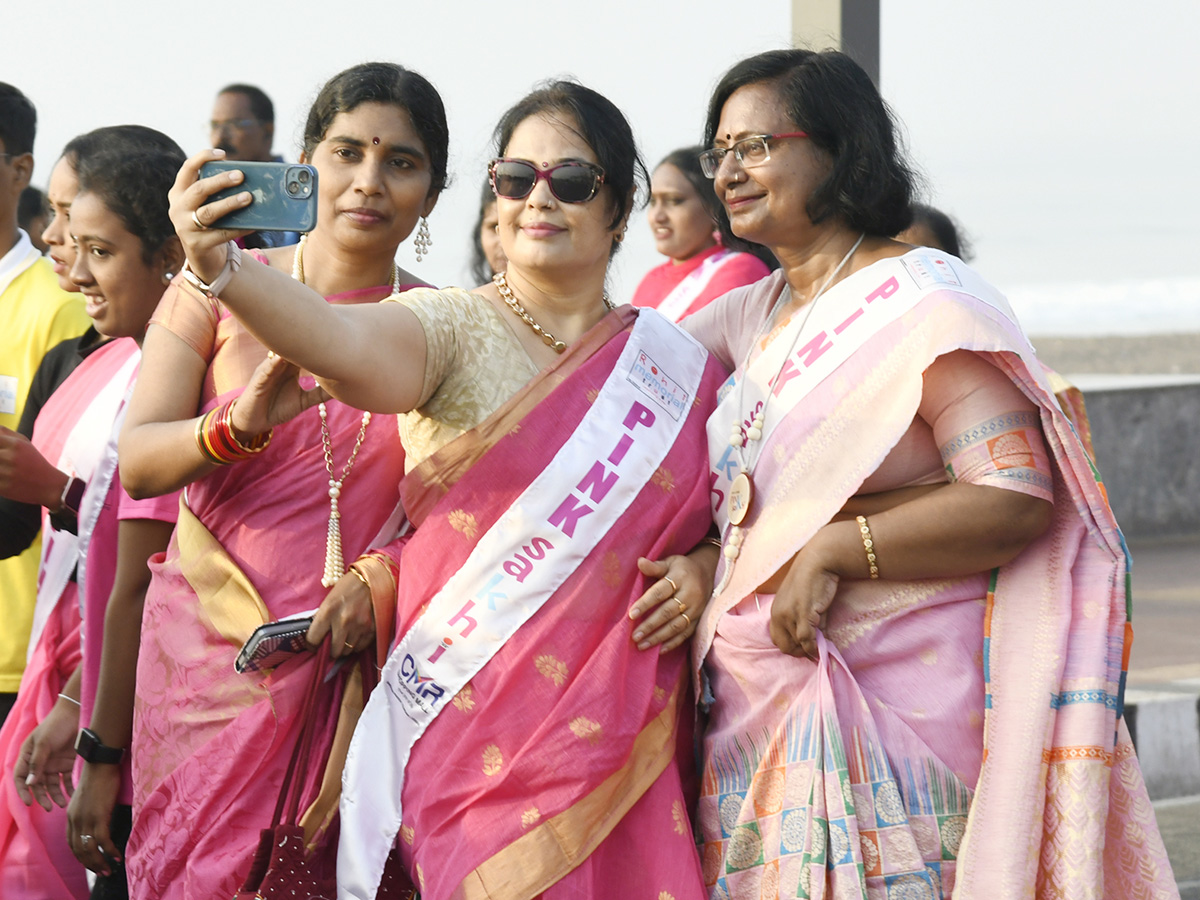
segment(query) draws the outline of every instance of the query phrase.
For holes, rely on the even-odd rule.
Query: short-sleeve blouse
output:
[[[487,299],[460,288],[411,290],[390,299],[404,304],[417,316],[425,333],[427,346],[425,371],[420,401],[416,409],[399,417],[400,437],[406,452],[406,473],[443,446],[482,422],[529,382],[539,371],[499,312]]]

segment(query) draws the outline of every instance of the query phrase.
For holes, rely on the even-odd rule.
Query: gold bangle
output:
[[[719,550],[722,546],[722,542],[720,538],[708,536],[701,540],[700,544],[708,544],[717,547]]]
[[[367,588],[370,593],[371,591],[371,585],[366,574],[360,570],[356,564],[352,564],[348,571],[356,576]]]
[[[877,559],[874,550],[874,544],[869,526],[867,520],[864,516],[860,515],[856,517],[863,543],[869,568],[869,575],[870,579],[875,580],[879,579],[879,570],[877,564]]]

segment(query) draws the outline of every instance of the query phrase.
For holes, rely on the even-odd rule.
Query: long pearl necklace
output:
[[[517,299],[507,282],[505,272],[498,272],[493,277],[493,281],[501,297],[513,312],[533,330],[551,349],[560,354],[564,352],[567,346],[563,341],[556,339],[554,335],[541,327],[524,308]],[[605,291],[602,295],[602,300],[606,308],[610,311],[615,308]]]
[[[343,486],[353,467],[365,438],[366,430],[371,420],[371,412],[363,412],[356,442],[339,476],[335,479],[332,440],[328,425],[326,403],[322,402],[318,406],[320,421],[320,429],[325,465],[329,478],[328,492],[330,507],[327,531],[327,545],[321,585],[326,588],[333,587],[346,572],[341,541],[339,500]],[[308,234],[301,237],[294,254],[292,278],[304,284],[303,253]],[[393,261],[391,272],[392,294],[399,293],[399,270]]]
[[[729,562],[725,582],[728,578],[734,561],[740,554],[745,535],[741,525],[749,514],[754,497],[753,470],[761,456],[761,445],[752,463],[748,461],[749,450],[761,440],[764,432],[766,411],[774,392],[768,390],[761,409],[756,413],[748,428],[743,429],[741,417],[744,406],[744,395],[751,353],[771,325],[780,306],[786,297],[790,297],[790,291],[781,294],[748,348],[741,367],[742,374],[730,439],[740,465],[740,471],[731,484],[727,501],[727,512],[731,527],[722,552]],[[780,372],[792,354],[819,299],[850,260],[865,238],[864,231],[824,282],[808,304],[803,318],[781,363]]]

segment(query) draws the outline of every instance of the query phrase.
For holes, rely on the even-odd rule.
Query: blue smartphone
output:
[[[317,224],[317,170],[309,165],[278,162],[215,161],[204,164],[199,174],[203,178],[234,169],[242,171],[245,179],[241,184],[221,190],[210,197],[209,202],[247,191],[253,195],[249,206],[235,211],[212,223],[212,227],[254,231],[277,231],[310,232]]]

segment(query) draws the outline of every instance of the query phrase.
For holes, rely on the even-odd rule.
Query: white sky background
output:
[[[699,139],[708,94],[727,66],[753,52],[788,45],[791,9],[788,0],[552,3],[542,2],[329,2],[176,4],[113,0],[105,5],[8,0],[0,35],[0,79],[19,85],[37,104],[40,122],[34,183],[43,186],[58,152],[71,136],[102,125],[136,122],[164,130],[190,152],[205,145],[213,95],[225,82],[242,81],[261,85],[276,102],[276,150],[294,160],[304,114],[323,81],[356,61],[393,60],[426,74],[444,96],[450,124],[452,184],[430,218],[434,252],[416,267],[409,239],[400,249],[401,262],[436,284],[464,282],[470,234],[495,119],[540,79],[570,74],[610,97],[629,116],[650,167],[669,150]],[[928,178],[934,203],[956,215],[975,242],[977,267],[1004,290],[1045,282],[1104,282],[1200,277],[1200,57],[1190,45],[1200,33],[1200,5],[1193,0],[1157,0],[1137,5],[1109,0],[1012,0],[969,4],[960,0],[884,0],[882,6],[882,90],[906,128],[912,156]],[[660,261],[639,211],[610,281],[614,299],[626,299],[644,271]]]

